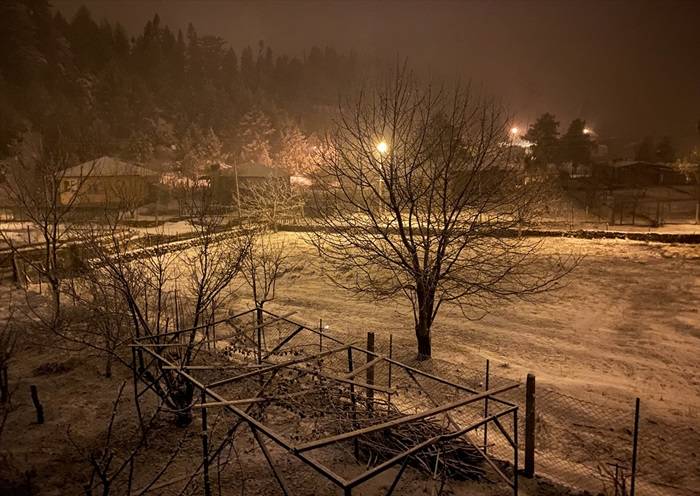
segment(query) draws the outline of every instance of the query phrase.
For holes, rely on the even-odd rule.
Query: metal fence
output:
[[[536,394],[536,474],[573,489],[618,496],[628,495],[700,495],[700,421],[691,419],[680,420],[678,425],[656,417],[645,410],[643,400],[637,405],[631,400],[627,408],[616,408],[564,394],[551,388],[538,387]],[[487,388],[509,381],[493,373],[493,367],[487,384],[485,369],[480,375],[478,369],[465,369],[471,373],[471,378],[463,372],[462,377]],[[515,391],[512,400],[525,408],[525,389]],[[524,422],[518,427],[522,432],[525,427]]]
[[[535,474],[575,490],[614,496],[657,496],[668,495],[687,496],[700,494],[700,419],[679,419],[677,424],[658,418],[646,411],[644,400],[639,402],[639,412],[634,400],[626,407],[615,407],[575,397],[547,387],[537,386],[535,414]],[[397,356],[403,362],[479,390],[503,386],[519,382],[502,375],[503,366],[486,360],[481,367],[471,367],[434,359],[427,362],[418,362],[411,358],[412,350],[389,348],[389,337],[376,345],[378,351]],[[487,426],[479,431],[484,448],[497,459],[507,448],[498,437],[490,435]],[[526,411],[526,387],[502,393],[501,397],[519,405],[522,412]],[[521,415],[518,424],[519,439],[525,440],[525,415]]]

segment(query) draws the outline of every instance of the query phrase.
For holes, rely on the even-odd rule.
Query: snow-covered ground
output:
[[[568,278],[564,287],[530,302],[506,303],[494,306],[491,313],[480,320],[467,320],[457,308],[442,308],[433,328],[433,353],[435,357],[471,368],[482,368],[485,357],[502,366],[494,368],[500,375],[521,378],[530,370],[536,374],[539,382],[583,398],[628,406],[634,396],[641,396],[646,405],[660,415],[689,416],[700,407],[700,310],[696,300],[700,294],[700,246],[637,242],[621,240],[596,240],[549,238],[544,241],[546,250],[586,255],[579,267]],[[304,269],[289,275],[279,283],[277,300],[269,304],[269,310],[296,311],[295,317],[317,325],[319,317],[336,333],[362,335],[370,330],[377,332],[379,340],[387,339],[390,332],[405,351],[414,348],[411,310],[403,300],[394,303],[361,301],[329,282],[312,263],[317,254],[304,243],[300,234],[280,233],[293,247],[295,259],[306,264]],[[248,304],[243,293],[240,305]]]

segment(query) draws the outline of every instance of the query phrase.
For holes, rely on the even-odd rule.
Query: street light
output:
[[[583,129],[583,134],[585,135],[589,135],[593,134],[593,133],[592,129],[586,127],[586,128]]]
[[[383,140],[376,144],[376,148],[379,153],[382,158],[387,154],[389,150],[389,146],[385,140]],[[380,211],[383,212],[383,206],[381,202],[381,199],[383,195],[383,184],[381,175],[384,168],[383,159],[380,164],[382,171],[379,178],[378,185],[378,191],[380,207]]]
[[[510,130],[511,135],[516,136],[519,134],[519,128],[514,126]]]

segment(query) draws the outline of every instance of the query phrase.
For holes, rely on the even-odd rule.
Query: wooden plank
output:
[[[350,345],[346,345],[341,347],[330,350],[314,355],[299,358],[285,362],[260,368],[259,370],[249,372],[230,378],[225,379],[208,384],[207,387],[215,387],[237,381],[238,380],[257,375],[273,370],[301,363],[312,360],[348,349]]]
[[[303,326],[299,326],[295,331],[290,334],[283,340],[279,343],[269,352],[261,359],[265,360],[276,352],[283,346],[297,335],[301,331],[305,328]]]
[[[284,495],[287,496],[290,494],[287,484],[281,473],[280,474],[274,465],[270,453],[265,445],[263,440],[256,429],[251,425],[250,427],[252,432],[262,451],[275,478],[280,486]]]
[[[354,381],[341,377],[314,371],[311,373],[315,373],[321,376],[339,382],[355,386],[374,391],[377,391],[389,394],[394,394],[397,392],[396,389],[392,389],[384,387],[379,385],[369,384],[362,382]]]
[[[298,322],[283,317],[279,317],[280,319],[292,324],[305,327],[303,328],[316,334],[320,334],[318,330],[307,326]],[[329,339],[334,342],[338,344],[344,344],[343,342],[336,338],[328,334],[323,334],[323,337]],[[263,312],[274,317],[278,317],[277,315],[267,310],[263,309]]]
[[[136,344],[130,344],[127,346],[132,347],[155,348],[168,347],[172,347],[189,346],[189,343],[164,343],[160,344],[154,343],[140,343]]]
[[[346,384],[359,387],[366,389],[373,390],[389,394],[395,394],[398,390],[388,388],[378,385],[369,384],[348,379],[346,379],[342,376],[337,376],[316,370],[291,366],[293,370],[299,371]]]
[[[140,341],[146,339],[153,339],[161,337],[176,335],[204,328],[208,326],[222,323],[226,323],[231,320],[235,319],[244,315],[251,312],[251,310],[246,310],[244,312],[209,323],[186,329],[172,331],[164,333],[152,334],[135,338],[136,341]]]
[[[351,379],[357,375],[372,367],[383,360],[385,357],[379,356],[370,361],[361,367],[355,369],[351,372],[340,377],[344,379]]]
[[[161,366],[161,370],[184,370],[182,369],[190,370],[219,370],[236,369],[240,369],[244,367],[236,365],[235,366],[217,365],[206,366],[200,365],[184,365],[180,367]]]
[[[315,387],[314,389],[307,389],[288,394],[273,396],[258,396],[250,398],[205,403],[192,405],[196,409],[211,407],[231,405],[241,405],[261,402],[282,400],[311,394],[319,392]]]
[[[252,327],[247,327],[241,330],[254,331],[265,327],[279,321],[288,321],[288,317],[292,316],[292,315],[296,314],[296,310],[288,313],[281,316],[275,316],[272,320],[255,325],[251,328]]]
[[[536,423],[536,380],[534,374],[528,374],[526,382],[525,420],[525,446],[524,475],[529,478],[534,477],[535,471]]]
[[[485,392],[466,398],[430,409],[420,413],[402,417],[361,429],[325,438],[315,441],[303,444],[294,448],[295,452],[301,452],[319,448],[367,434],[398,426],[404,424],[436,415],[483,399],[492,395],[498,394],[506,390],[511,389],[511,386],[498,387]]]

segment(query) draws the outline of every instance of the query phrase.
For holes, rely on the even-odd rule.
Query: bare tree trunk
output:
[[[419,283],[417,291],[417,301],[418,309],[415,327],[418,349],[417,360],[422,361],[427,360],[431,358],[432,351],[431,346],[431,327],[433,319],[434,307],[434,300],[435,294],[434,290],[421,288]]]
[[[428,324],[425,320],[420,320],[416,325],[416,334],[418,349],[417,360],[422,361],[427,360],[431,358],[431,343],[430,328]]]
[[[109,341],[106,343],[106,347],[105,360],[106,358],[105,367],[105,378],[112,378],[112,372],[113,354],[115,353],[114,346]]]
[[[9,398],[8,373],[8,368],[5,364],[0,367],[0,403],[6,403]]]
[[[253,338],[256,340],[257,346],[256,354],[257,358],[257,363],[260,364],[262,363],[262,340],[263,326],[262,328],[264,317],[263,310],[263,306],[264,302],[256,302],[256,334]]]
[[[55,331],[58,327],[61,314],[61,301],[60,286],[60,282],[55,276],[49,275],[49,283],[51,288],[53,305],[53,313],[51,325]]]

